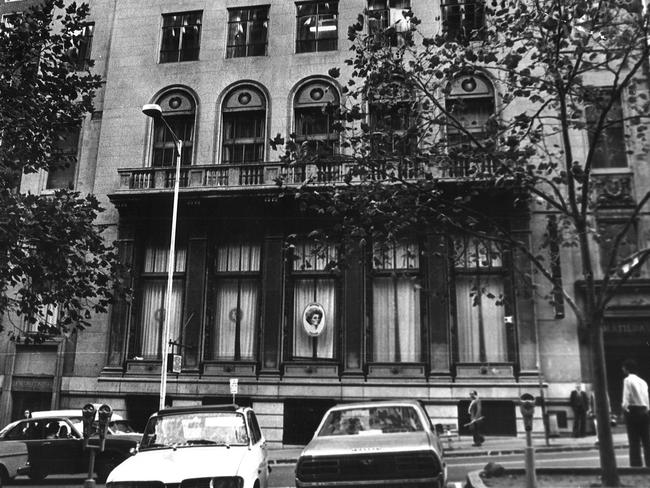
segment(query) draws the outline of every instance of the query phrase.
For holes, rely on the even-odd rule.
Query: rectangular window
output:
[[[335,343],[335,332],[337,324],[337,279],[329,269],[332,262],[336,261],[336,252],[334,248],[318,249],[314,243],[307,241],[303,241],[295,244],[292,276],[293,280],[293,357],[307,359],[334,359]],[[312,330],[307,316],[310,310],[320,307],[322,315]]]
[[[209,334],[209,342],[208,359],[237,361],[242,360],[253,360],[255,356],[255,338],[259,316],[260,261],[261,247],[258,243],[231,242],[221,244],[217,247],[210,290],[213,315],[212,319],[213,327]]]
[[[372,275],[372,349],[374,362],[421,362],[421,312],[419,278],[419,247],[414,243],[410,242],[387,246],[376,245],[373,252]]]
[[[75,46],[69,53],[71,61],[77,70],[83,70],[88,69],[91,56],[92,43],[94,32],[94,23],[88,23],[81,27],[81,29],[75,34]]]
[[[503,362],[507,360],[507,345],[504,304],[504,274],[501,254],[492,243],[486,243],[470,238],[456,238],[454,242],[455,264],[455,285],[458,345],[458,357],[461,362]]]
[[[169,253],[168,242],[152,239],[146,246],[144,252],[144,262],[141,275],[139,317],[139,328],[136,334],[138,340],[133,355],[149,359],[160,359],[163,348],[162,333],[165,315],[168,257]],[[186,248],[177,244],[175,256],[175,266],[172,285],[172,292],[169,333],[169,339],[181,343],[182,326],[181,328],[183,300],[185,286]]]
[[[412,133],[408,132],[413,122],[412,117],[411,102],[397,102],[382,103],[380,101],[370,104],[370,125],[372,132],[372,149],[379,159],[411,155],[417,144],[417,135]]]
[[[408,19],[404,17],[403,12],[410,10],[411,4],[410,0],[368,0],[368,20],[369,34],[377,36],[385,35],[390,46],[397,46],[404,32],[408,31],[410,27],[410,23]]]
[[[53,155],[56,159],[57,163],[49,170],[46,185],[46,189],[74,189],[75,181],[78,145],[80,133],[80,126],[63,129],[57,132],[56,137],[55,151]]]
[[[485,30],[485,6],[483,0],[443,0],[441,6],[443,17],[443,29],[448,39],[464,42],[481,39],[483,38]]]
[[[627,160],[622,106],[620,98],[615,99],[605,118],[601,132],[597,140],[595,131],[603,111],[609,103],[610,99],[604,92],[596,93],[595,100],[587,105],[586,112],[587,127],[590,147],[595,144],[592,162],[592,168],[618,168],[627,167]]]
[[[330,156],[337,153],[339,136],[333,129],[334,116],[331,112],[335,107],[323,106],[313,106],[309,107],[295,107],[296,141],[300,143],[307,143],[309,147],[312,151],[320,156]]]
[[[154,123],[154,133],[152,167],[174,166],[176,154],[176,145],[169,131],[160,119],[156,119]],[[195,116],[194,112],[189,114],[169,115],[165,119],[173,131],[182,142],[182,146],[181,165],[191,165],[193,148],[193,129]]]
[[[196,12],[176,13],[163,15],[162,37],[160,53],[160,63],[187,61],[197,60],[199,56],[202,12]]]
[[[253,56],[264,56],[267,54],[268,34],[268,26],[269,6],[262,6],[258,7],[229,9],[228,36],[226,58]]]
[[[223,153],[222,162],[229,163],[262,162],[264,157],[264,151],[265,121],[266,115],[265,111],[250,111],[224,112],[223,117],[224,130],[223,145]]]
[[[322,2],[314,2],[300,3],[296,4],[297,10],[297,28],[296,53],[329,51],[337,49],[338,33],[338,1],[324,1]]]
[[[14,12],[12,13],[3,14],[1,18],[1,22],[5,27],[10,29],[16,27],[22,18],[22,12]]]

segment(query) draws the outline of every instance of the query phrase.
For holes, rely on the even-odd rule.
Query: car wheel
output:
[[[121,462],[117,460],[112,458],[106,458],[98,461],[97,466],[95,470],[97,475],[97,481],[100,483],[105,483],[106,480],[111,471]]]
[[[47,473],[44,470],[36,468],[30,468],[28,475],[29,478],[34,481],[41,481],[47,477]]]

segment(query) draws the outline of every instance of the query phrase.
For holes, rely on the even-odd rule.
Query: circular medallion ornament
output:
[[[176,96],[171,98],[170,98],[168,103],[170,108],[175,110],[179,108],[182,104],[182,100],[180,97]]]
[[[321,335],[325,328],[326,321],[325,312],[323,306],[314,302],[308,304],[303,311],[302,318],[303,328],[308,335],[314,337]]]
[[[322,99],[324,95],[324,90],[321,88],[313,88],[309,93],[310,97],[314,100],[318,101]]]
[[[238,308],[232,308],[229,313],[229,320],[235,323],[239,321],[241,321],[243,314],[242,310]]]
[[[248,92],[242,92],[237,96],[238,101],[241,105],[245,105],[249,104],[252,98],[251,94]]]
[[[476,80],[472,77],[466,77],[461,83],[461,88],[465,91],[467,92],[471,92],[475,90],[477,86]]]

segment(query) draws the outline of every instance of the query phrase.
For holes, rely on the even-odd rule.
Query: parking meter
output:
[[[100,442],[100,451],[104,452],[105,440],[109,422],[112,415],[112,408],[108,405],[104,404],[99,407],[98,412],[98,427]]]
[[[93,434],[92,430],[92,426],[95,416],[96,411],[94,406],[91,404],[86,404],[82,409],[83,433],[83,437],[85,441]]]
[[[519,404],[521,413],[523,418],[524,426],[526,431],[531,431],[532,429],[533,416],[535,407],[535,397],[529,393],[525,393],[520,396],[520,400]]]

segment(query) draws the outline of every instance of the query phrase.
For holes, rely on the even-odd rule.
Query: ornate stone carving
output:
[[[606,174],[602,175],[594,176],[594,187],[596,194],[596,203],[599,208],[612,207],[629,207],[635,205],[635,200],[633,194],[633,176],[630,174]]]

